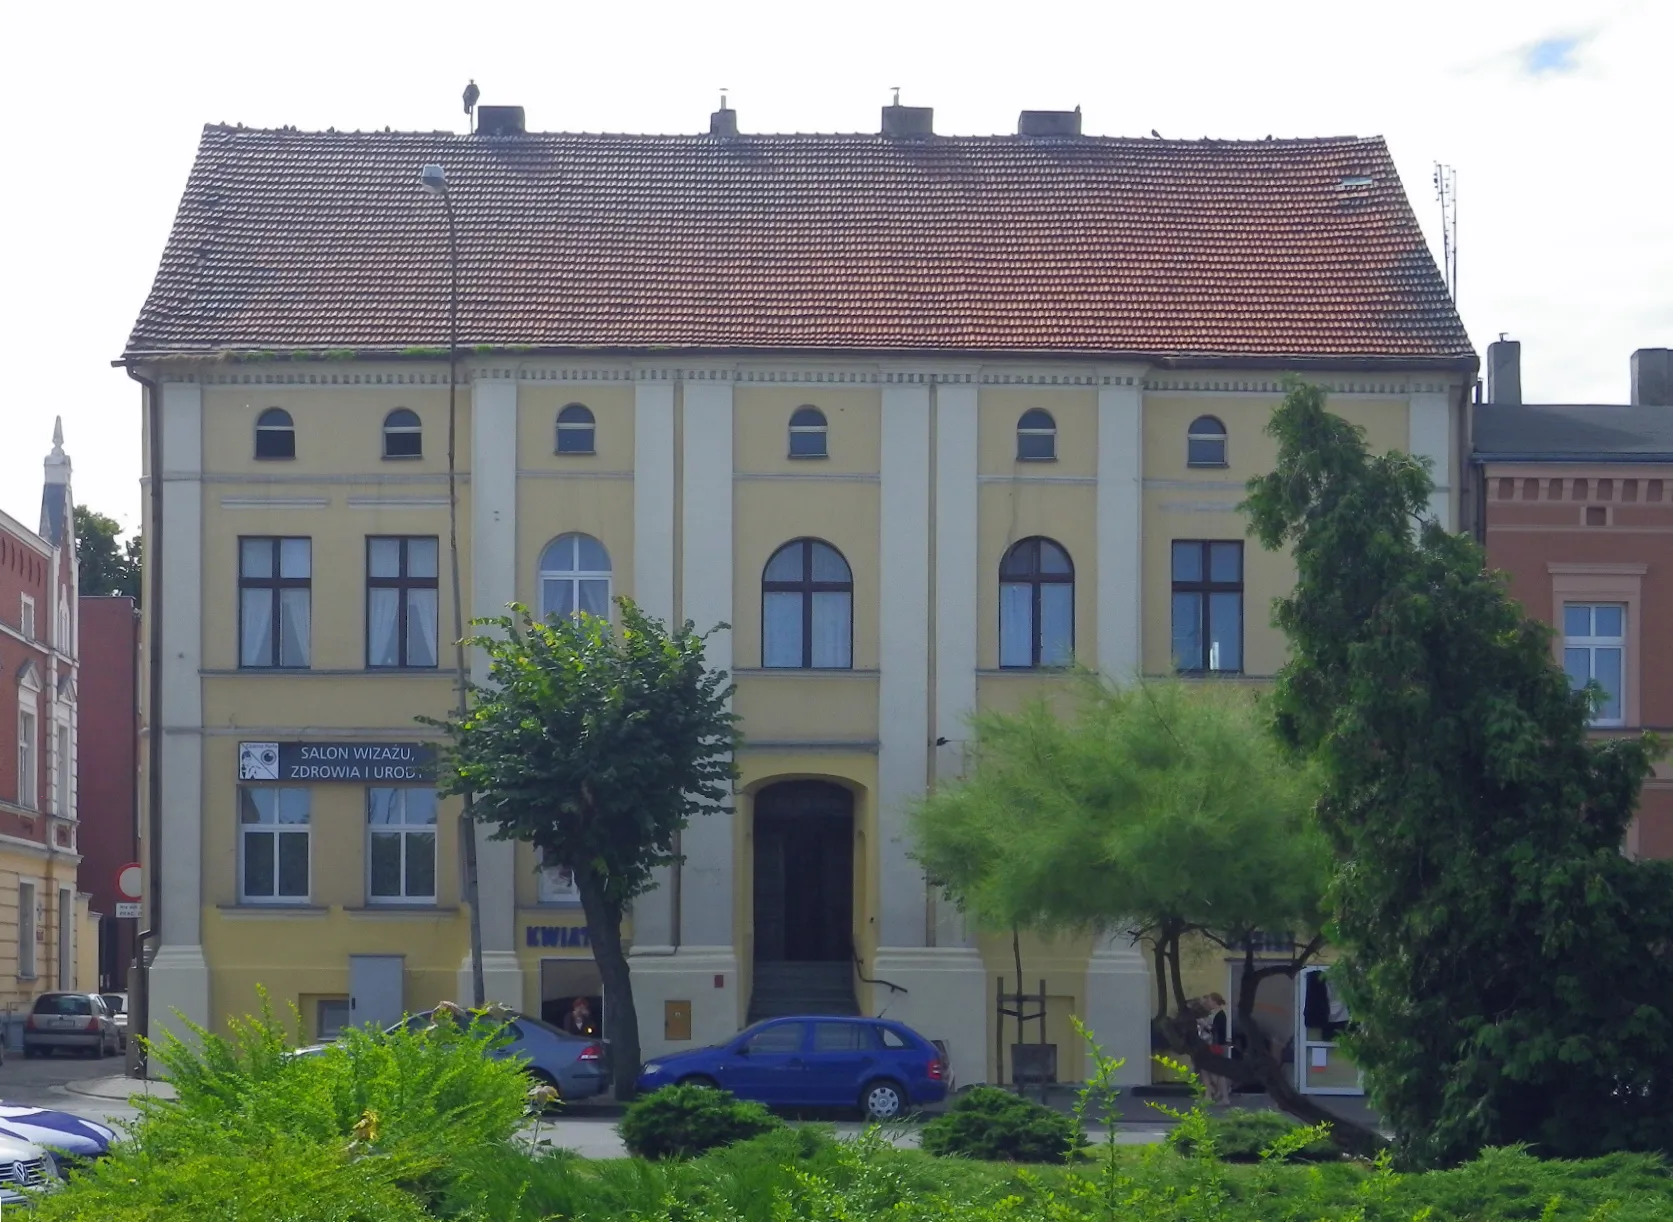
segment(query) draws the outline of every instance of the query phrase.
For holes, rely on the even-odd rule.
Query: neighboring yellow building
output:
[[[488,109],[477,137],[207,129],[159,275],[124,359],[146,388],[150,500],[147,610],[161,663],[155,909],[154,1013],[214,1024],[254,1008],[259,985],[321,1033],[461,995],[470,977],[452,806],[422,784],[428,734],[412,718],[446,713],[452,694],[447,554],[447,219],[418,183],[421,165],[444,166],[459,227],[461,548],[468,615],[493,615],[515,600],[554,614],[628,595],[657,616],[732,626],[711,639],[710,660],[735,674],[744,740],[735,810],[699,818],[682,838],[685,861],[634,907],[632,964],[646,1055],[730,1035],[753,1013],[839,1003],[890,1014],[947,1043],[960,1082],[994,1073],[994,980],[1011,962],[934,896],[908,855],[904,811],[938,778],[959,774],[970,714],[1058,690],[1070,660],[1118,677],[1187,670],[1258,682],[1284,658],[1265,608],[1291,581],[1288,564],[1245,541],[1241,491],[1274,457],[1264,426],[1289,369],[1320,379],[1377,445],[1413,450],[1435,461],[1438,517],[1457,524],[1472,353],[1380,140],[1177,142],[1080,137],[1077,116],[1050,117],[1056,135],[945,139],[923,133],[928,113],[888,107],[881,136],[737,136],[730,111],[700,137],[542,136]],[[579,908],[560,870],[481,838],[485,978],[493,997],[549,1014],[599,992]],[[1031,947],[1026,977],[1046,979],[1061,1079],[1082,1073],[1070,1013],[1146,1079],[1152,985],[1144,958],[1119,940]]]

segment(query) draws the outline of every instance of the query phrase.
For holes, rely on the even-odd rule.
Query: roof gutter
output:
[[[1673,463],[1673,451],[1637,453],[1617,452],[1571,452],[1529,453],[1476,451],[1472,459],[1478,466],[1490,463],[1539,465],[1546,464],[1591,464],[1644,465]]]

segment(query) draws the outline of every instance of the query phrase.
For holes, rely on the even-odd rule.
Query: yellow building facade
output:
[[[497,614],[514,601],[548,612],[626,595],[663,618],[732,626],[712,639],[710,661],[734,674],[744,737],[735,809],[699,818],[682,838],[685,861],[634,907],[632,965],[647,1055],[729,1035],[745,1022],[761,969],[786,960],[836,963],[863,1011],[893,1015],[948,1043],[961,1081],[993,1075],[996,976],[1009,971],[1011,947],[976,935],[930,890],[909,858],[904,813],[937,779],[958,775],[970,715],[1064,690],[1068,660],[1119,677],[1172,673],[1181,615],[1174,545],[1223,543],[1239,560],[1220,591],[1237,631],[1218,625],[1221,680],[1261,681],[1284,657],[1266,609],[1292,578],[1286,560],[1248,543],[1236,503],[1274,457],[1263,427],[1282,390],[1268,374],[1203,378],[1124,366],[733,361],[696,365],[471,358],[461,366],[462,558],[468,615]],[[215,1026],[258,1007],[258,989],[299,1008],[312,1035],[466,994],[470,970],[452,801],[411,800],[428,731],[413,718],[445,715],[452,701],[446,545],[446,365],[420,362],[332,366],[173,366],[157,384],[164,441],[164,672],[162,943],[152,970],[155,1010]],[[537,1014],[599,992],[577,902],[525,847],[480,841],[486,979],[492,996]],[[1081,1073],[1071,1013],[1144,1074],[1153,984],[1139,952],[1118,940],[1028,947],[1027,985],[1044,978],[1062,1079]],[[1453,471],[1460,386],[1415,375],[1369,378],[1327,374],[1335,405],[1380,447],[1410,449]],[[762,828],[815,807],[824,821],[817,853],[776,858],[764,888]],[[775,558],[807,541],[841,560],[804,591],[774,579]],[[1067,571],[1014,581],[1001,570],[1036,539],[1067,557]],[[373,601],[385,580],[405,599],[405,666]],[[404,413],[418,421],[406,454],[387,454]],[[582,407],[591,437],[557,423]],[[1446,485],[1436,510],[1451,521],[1456,499]],[[813,408],[824,430],[791,431]]]
[[[1293,578],[1287,561],[1250,544],[1236,505],[1275,455],[1264,428],[1290,370],[1317,379],[1374,443],[1431,459],[1440,521],[1462,526],[1471,349],[1381,140],[1179,141],[1082,136],[1079,112],[1025,112],[1014,136],[936,137],[929,110],[888,106],[876,135],[748,136],[724,109],[703,136],[593,136],[527,132],[520,108],[485,108],[473,136],[206,128],[162,264],[121,362],[143,387],[147,423],[148,885],[152,1025],[221,1024],[271,996],[317,1036],[468,995],[472,969],[453,802],[435,800],[425,716],[445,716],[454,692],[446,460],[450,393],[456,395],[464,614],[604,612],[621,595],[662,619],[710,628],[709,661],[733,675],[743,736],[735,801],[694,821],[629,923],[634,991],[646,1056],[723,1039],[754,1016],[839,1007],[898,1018],[946,1045],[957,1081],[994,1080],[1010,1057],[995,1014],[1011,948],[968,928],[911,861],[907,814],[931,787],[962,773],[972,714],[1067,693],[1071,664],[1120,680],[1184,671],[1222,682],[1263,682],[1284,658],[1268,609]],[[491,997],[554,1019],[600,992],[583,917],[564,869],[478,832],[483,971]],[[1059,1080],[1085,1072],[1069,1017],[1083,1018],[1133,1081],[1148,1081],[1153,982],[1140,951],[1114,939],[1025,945],[1025,986],[1044,985]],[[1223,987],[1225,963],[1203,960],[1204,988]],[[457,319],[457,378],[444,357]]]

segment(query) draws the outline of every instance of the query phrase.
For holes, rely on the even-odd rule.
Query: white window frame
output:
[[[552,863],[545,850],[537,850],[539,865],[537,873],[537,901],[541,906],[562,907],[579,907],[581,902],[578,888],[575,884],[573,869]]]
[[[1588,677],[1594,681],[1597,676],[1597,658],[1600,651],[1613,650],[1618,653],[1620,690],[1614,693],[1619,715],[1612,717],[1594,715],[1589,724],[1600,727],[1621,727],[1627,725],[1628,639],[1628,619],[1631,609],[1626,603],[1602,599],[1588,602],[1565,601],[1563,605],[1563,643],[1565,671],[1569,651],[1585,651],[1588,657]],[[1587,609],[1589,622],[1595,629],[1596,611],[1600,608],[1618,609],[1621,616],[1621,633],[1614,636],[1585,635],[1572,637],[1567,631],[1567,614],[1571,609]]]
[[[32,811],[40,810],[39,793],[40,717],[36,695],[25,686],[20,689],[17,743],[17,802],[20,807]]]
[[[547,582],[569,582],[571,587],[571,606],[580,609],[580,582],[601,580],[606,583],[606,617],[611,614],[610,609],[613,605],[613,566],[602,570],[583,570],[579,568],[580,538],[590,538],[604,552],[609,562],[609,551],[598,537],[572,531],[558,536],[542,549],[537,577],[537,607],[539,618],[544,619],[557,612],[547,605]],[[569,544],[576,568],[570,570],[547,568],[545,564],[546,558],[553,546],[566,540]]]
[[[434,821],[427,823],[410,823],[406,821],[406,795],[415,791],[425,791],[435,795],[435,789],[421,786],[373,786],[366,790],[367,817],[366,830],[366,893],[368,906],[434,905],[438,901],[440,816],[438,808]],[[378,837],[395,838],[399,844],[400,895],[376,895],[372,887],[372,841]],[[409,842],[413,836],[428,834],[431,840],[432,864],[432,889],[427,895],[414,895],[406,893]],[[371,824],[372,793],[386,789],[399,796],[402,820],[399,824]]]
[[[55,772],[54,787],[54,811],[59,817],[69,819],[74,817],[74,799],[73,739],[72,728],[68,721],[60,721],[55,724],[54,759]]]
[[[59,600],[58,619],[58,639],[56,643],[58,650],[67,656],[73,656],[74,652],[72,636],[72,623],[70,607],[68,599],[62,596]]]
[[[34,980],[37,974],[36,934],[38,913],[37,908],[37,887],[35,882],[20,880],[18,896],[18,976],[23,979]]]
[[[237,886],[238,902],[242,905],[307,905],[312,899],[312,790],[304,786],[239,786],[237,803]],[[266,790],[277,795],[292,791],[302,792],[308,796],[308,822],[303,824],[269,823],[245,824],[242,819],[242,793],[245,788]],[[279,894],[280,871],[278,837],[282,834],[302,834],[307,840],[307,886],[302,894]],[[274,895],[249,895],[245,889],[248,842],[251,836],[266,834],[273,860]],[[282,799],[275,796],[275,810]]]
[[[32,641],[37,639],[37,631],[36,602],[32,596],[23,593],[21,597],[20,610],[20,632],[27,639]]]

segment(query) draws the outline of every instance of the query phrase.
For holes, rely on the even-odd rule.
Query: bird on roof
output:
[[[1160,139],[1161,137],[1159,131],[1153,128],[1150,133],[1151,136]]]
[[[464,112],[468,115],[472,114],[480,95],[480,91],[472,78],[463,93]]]

